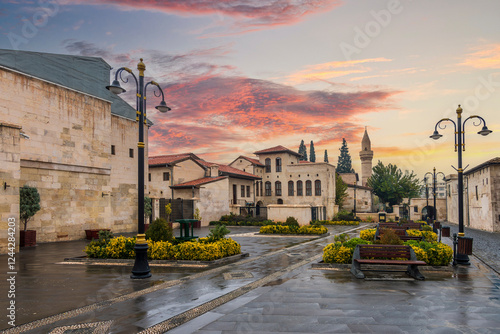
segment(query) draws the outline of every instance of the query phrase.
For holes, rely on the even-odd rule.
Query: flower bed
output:
[[[295,226],[277,225],[269,225],[261,227],[259,232],[262,234],[289,234],[312,235],[319,235],[324,234],[328,232],[327,228],[323,226],[303,226],[299,227]]]
[[[147,239],[148,247],[148,258],[152,260],[185,260],[210,261],[242,253],[240,244],[229,238],[222,239],[214,242],[208,242],[206,238],[201,238],[196,241],[185,242],[175,245],[172,243],[164,241],[159,241],[155,242]],[[135,258],[135,251],[134,249],[136,238],[128,238],[121,236],[116,238],[111,239],[107,242],[100,240],[93,241],[88,244],[84,250],[89,258],[101,258],[130,259]]]
[[[336,221],[326,220],[320,220],[322,221],[317,221],[319,224],[324,225],[359,225],[359,221],[341,220]]]
[[[408,245],[412,247],[418,260],[424,261],[431,266],[446,266],[451,262],[453,254],[452,248],[446,244],[434,242],[420,241],[411,240],[411,241],[404,242],[404,245]],[[358,238],[354,238],[345,242],[336,242],[326,246],[323,251],[323,261],[326,263],[342,263],[347,264],[352,262],[352,255],[357,244],[371,244],[374,242]]]

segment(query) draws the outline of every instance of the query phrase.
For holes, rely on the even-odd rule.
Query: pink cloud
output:
[[[237,30],[232,33],[238,33],[259,30],[275,26],[290,25],[298,22],[311,15],[328,11],[340,5],[343,2],[339,0],[270,0],[266,1],[256,0],[168,0],[164,1],[148,0],[93,0],[89,1],[75,0],[68,0],[74,4],[115,5],[125,10],[151,10],[185,16],[192,15],[222,15],[223,17],[230,18],[227,23]]]

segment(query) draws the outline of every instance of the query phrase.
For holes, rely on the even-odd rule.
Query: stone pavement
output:
[[[67,253],[71,249],[83,249],[85,241],[40,245],[31,254],[24,250],[20,255],[16,299],[21,306],[18,310],[17,326],[4,332],[9,333],[136,333],[205,333],[269,333],[284,332],[307,333],[339,332],[348,333],[394,332],[477,333],[500,333],[500,279],[497,273],[473,256],[469,267],[459,266],[446,271],[422,270],[427,280],[416,281],[398,273],[372,273],[364,280],[355,279],[347,270],[317,270],[311,268],[311,264],[320,261],[323,247],[333,241],[333,234],[354,229],[350,226],[330,227],[331,237],[314,240],[292,237],[259,237],[246,234],[256,228],[231,228],[233,236],[242,246],[242,252],[250,252],[250,257],[231,264],[215,268],[176,268],[152,267],[153,278],[144,280],[130,280],[130,267],[102,267],[54,264],[64,257],[76,255]],[[0,322],[0,328],[9,328],[4,317]]]

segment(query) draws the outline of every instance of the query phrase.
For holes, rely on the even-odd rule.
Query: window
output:
[[[315,196],[321,196],[321,182],[320,180],[316,180],[315,183]]]
[[[148,173],[148,181],[151,182],[151,173]]]
[[[293,181],[289,181],[288,184],[288,196],[294,196],[294,183]]]
[[[260,196],[263,196],[263,185],[261,180],[260,183]]]
[[[250,197],[250,186],[246,186],[246,191],[247,197]]]
[[[478,186],[475,186],[476,200],[478,200]]]
[[[111,154],[114,155],[116,154],[115,149],[115,145],[111,145]]]
[[[417,213],[418,213],[418,206],[414,206],[414,212]]]
[[[267,181],[266,180],[265,187],[265,195],[267,196],[271,196],[271,182]]]
[[[299,180],[298,182],[297,180],[297,196],[303,196],[303,182]]]
[[[132,158],[134,157],[134,149],[130,148],[132,149],[129,149],[129,157]]]
[[[169,172],[164,172],[163,175],[163,181],[169,181]]]
[[[267,158],[265,159],[266,173],[270,173],[271,171],[271,159],[269,158]]]
[[[312,196],[312,182],[309,180],[307,180],[306,183],[306,196]]]
[[[241,185],[241,197],[245,197],[245,186],[243,185]]]
[[[276,172],[281,172],[282,170],[281,158],[276,158]]]
[[[282,194],[281,183],[280,181],[276,181],[275,184],[275,195],[277,196],[281,196]]]
[[[256,195],[259,196],[259,181],[257,181],[256,184]]]

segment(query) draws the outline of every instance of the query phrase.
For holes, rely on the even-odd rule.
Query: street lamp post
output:
[[[137,66],[139,73],[139,80],[134,74],[131,69],[124,67],[119,68],[115,74],[115,79],[112,84],[106,87],[110,91],[115,94],[120,94],[126,91],[120,85],[118,78],[125,82],[129,82],[121,77],[122,72],[126,71],[134,78],[136,85],[136,121],[138,121],[139,134],[138,137],[138,231],[136,243],[134,248],[136,255],[134,266],[132,270],[131,278],[138,279],[151,277],[150,269],[147,258],[147,254],[148,246],[145,238],[144,213],[144,150],[145,146],[144,141],[144,126],[146,123],[146,90],[149,85],[155,85],[161,94],[162,100],[159,105],[154,108],[164,113],[170,110],[164,100],[164,94],[159,84],[152,80],[144,85],[144,72],[146,67],[141,58]],[[160,97],[155,91],[155,96]]]
[[[437,177],[440,173],[443,177],[444,178],[445,177],[444,173],[440,172],[436,173],[436,169],[434,166],[433,171],[433,173],[429,172],[426,173],[424,177],[427,183],[427,174],[429,174],[432,176],[433,182],[433,207],[434,205],[433,210],[432,218],[433,222],[436,220],[437,220],[437,216],[436,197],[437,193],[436,192],[436,183]],[[428,192],[427,194],[427,207],[428,205]],[[426,186],[427,188],[427,184],[426,182]]]
[[[484,125],[478,134],[485,136],[493,132],[487,128],[485,120],[481,117],[477,115],[473,115],[467,118],[462,123],[462,114],[463,110],[459,105],[456,111],[457,117],[457,121],[456,123],[452,120],[448,118],[444,118],[437,122],[435,126],[435,130],[430,138],[437,140],[443,136],[439,133],[437,129],[445,129],[447,125],[441,126],[441,122],[448,121],[454,125],[455,132],[455,151],[458,152],[458,165],[457,169],[458,177],[458,210],[459,230],[458,237],[465,237],[464,229],[463,212],[463,180],[462,157],[462,151],[465,151],[465,131],[464,131],[466,122],[470,119],[479,119],[479,123],[472,122],[474,126],[480,126],[482,122]],[[456,261],[460,264],[470,264],[468,255],[464,254],[456,254]]]
[[[429,215],[428,212],[429,208],[428,197],[429,193],[428,192],[428,187],[427,178],[428,177],[424,176],[424,180],[426,191],[425,189],[426,193],[426,216],[427,214],[426,220],[427,220]]]

